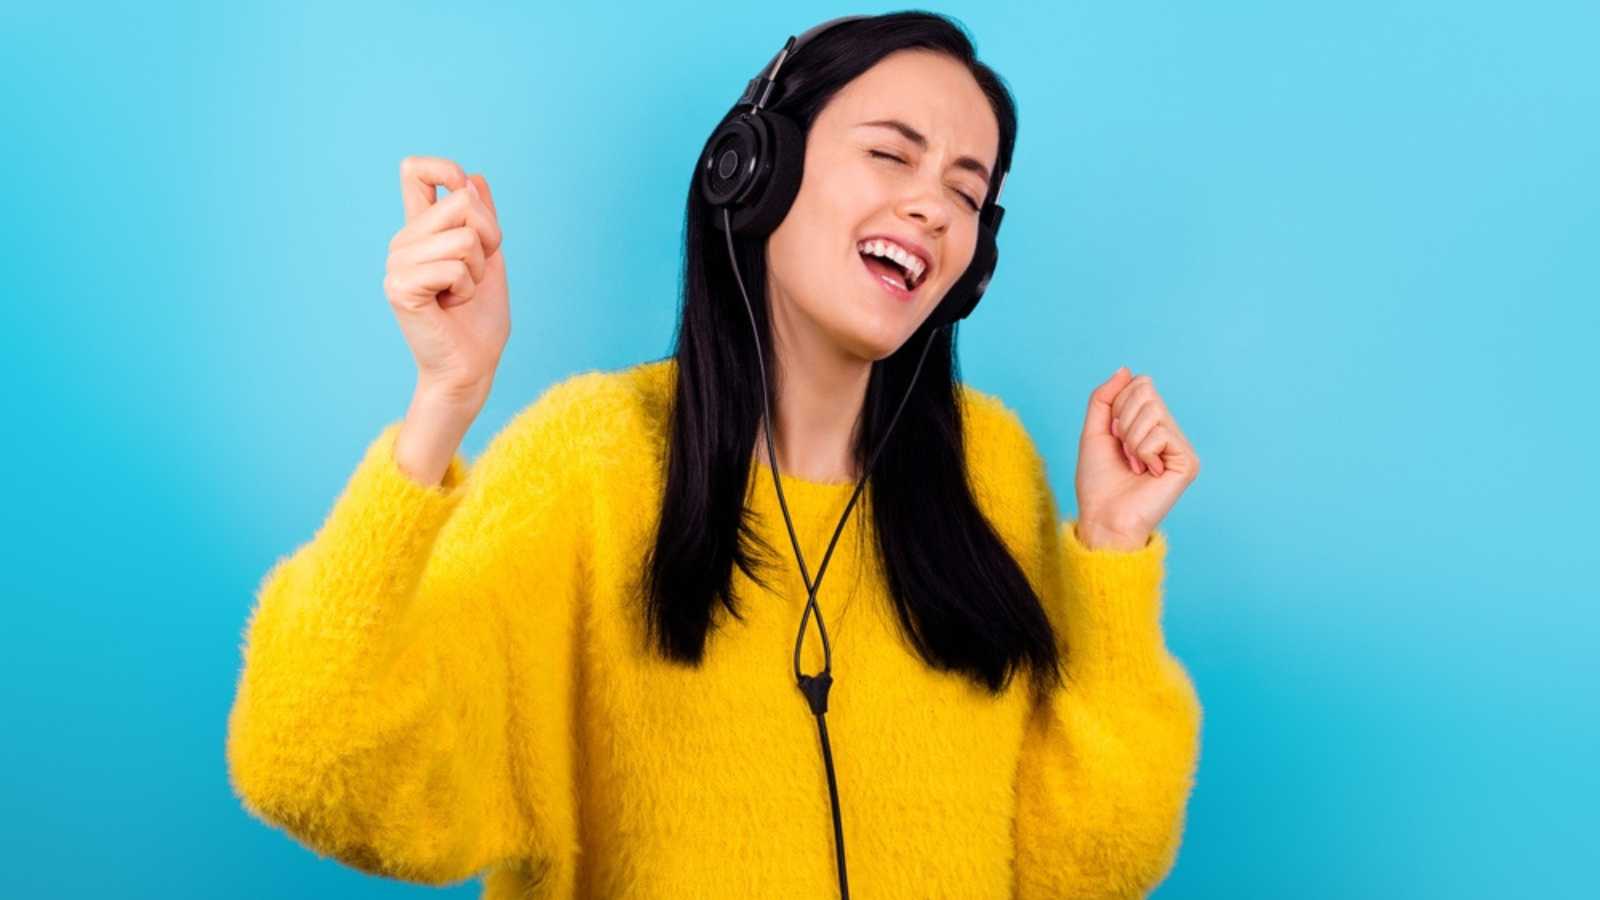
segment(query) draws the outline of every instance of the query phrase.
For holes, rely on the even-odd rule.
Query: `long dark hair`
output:
[[[1021,569],[978,507],[968,487],[952,327],[935,333],[926,360],[888,442],[877,459],[866,489],[885,577],[907,640],[930,666],[962,673],[995,694],[1004,690],[1016,670],[1027,666],[1040,684],[1060,684],[1057,640],[1039,600]],[[763,405],[757,352],[750,335],[750,317],[731,271],[725,236],[711,224],[711,211],[691,178],[686,214],[682,315],[675,339],[676,377],[664,494],[655,545],[646,557],[645,589],[649,637],[665,659],[700,664],[717,601],[742,622],[731,591],[733,564],[768,590],[757,569],[780,559],[746,521],[745,500]],[[966,65],[987,97],[999,124],[999,171],[1010,170],[1017,125],[1014,101],[999,76],[978,60],[963,27],[940,15],[910,10],[844,23],[818,35],[784,65],[770,107],[789,116],[808,134],[816,115],[837,91],[892,52],[915,48],[938,51]],[[853,454],[861,472],[908,386],[927,335],[927,322],[894,353],[872,365]],[[764,359],[774,359],[766,297],[765,240],[736,239],[735,251],[750,290]]]

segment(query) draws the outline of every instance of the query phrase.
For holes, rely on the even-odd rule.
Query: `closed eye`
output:
[[[902,164],[906,164],[906,160],[893,154],[875,150],[868,151],[871,156],[893,160]],[[979,204],[968,195],[959,191],[957,192],[973,211],[979,210]]]

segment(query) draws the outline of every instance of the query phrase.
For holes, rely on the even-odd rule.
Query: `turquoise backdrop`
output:
[[[998,273],[981,308],[959,331],[964,378],[1015,407],[1046,455],[1063,515],[1072,513],[1076,443],[1089,391],[1121,364],[1151,375],[1203,460],[1203,473],[1167,519],[1166,636],[1195,679],[1205,707],[1202,757],[1180,860],[1156,896],[1170,898],[1594,897],[1600,802],[1595,528],[1596,346],[1600,328],[1600,8],[1584,2],[1018,3],[942,3],[1017,94],[1021,126]],[[447,156],[490,177],[501,210],[515,325],[491,401],[466,441],[468,456],[558,378],[664,356],[673,333],[684,197],[703,137],[785,37],[833,15],[899,8],[813,3],[367,4],[20,4],[0,13],[0,169],[12,187],[0,217],[4,286],[4,624],[0,628],[0,897],[437,897],[438,891],[374,878],[317,856],[246,814],[230,791],[222,752],[246,617],[267,568],[313,535],[369,440],[406,410],[414,366],[381,292],[387,240],[402,222],[396,165],[407,154]]]

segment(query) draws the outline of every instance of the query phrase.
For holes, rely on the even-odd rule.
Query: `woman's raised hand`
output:
[[[497,214],[488,184],[481,174],[470,176],[454,162],[439,157],[409,156],[400,162],[400,182],[406,222],[390,241],[384,289],[418,367],[417,395],[460,410],[470,420],[485,403],[510,329],[508,290]],[[450,191],[444,199],[437,199],[436,187],[442,185]]]

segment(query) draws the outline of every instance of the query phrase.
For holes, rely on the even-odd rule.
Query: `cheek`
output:
[[[863,203],[862,192],[850,189],[848,184],[832,183],[801,191],[773,242],[783,253],[789,264],[789,275],[799,283],[822,284],[855,274],[840,266],[841,261],[855,263],[854,236],[871,216],[871,206]]]
[[[809,307],[836,294],[841,272],[839,247],[848,242],[830,222],[830,217],[823,215],[813,202],[797,203],[769,239],[767,247],[768,277],[794,301]]]
[[[854,165],[847,159],[829,159],[819,162],[819,175],[813,179],[809,169],[796,199],[797,205],[804,203],[812,217],[837,229],[845,239],[882,209],[890,200],[883,180],[864,166]]]
[[[938,277],[945,286],[952,285],[965,271],[975,254],[976,248],[976,230],[973,226],[966,229],[966,233],[961,235],[952,234],[947,237],[947,246],[952,248],[951,253]]]

